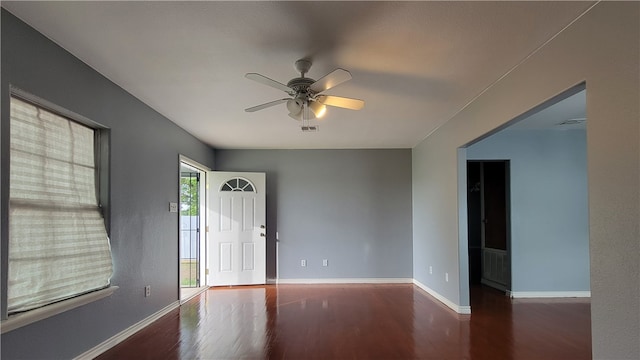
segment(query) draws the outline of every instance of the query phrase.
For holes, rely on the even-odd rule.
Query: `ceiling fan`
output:
[[[310,120],[320,118],[326,113],[326,106],[331,106],[355,110],[361,110],[364,106],[364,101],[357,99],[322,94],[326,91],[352,78],[349,71],[339,68],[333,71],[316,81],[312,78],[304,77],[313,63],[307,59],[300,59],[295,62],[295,68],[302,76],[290,80],[286,85],[257,73],[247,73],[245,77],[260,83],[286,92],[290,97],[269,102],[245,109],[246,112],[254,112],[260,110],[286,102],[290,117],[299,121],[303,121],[303,130]]]

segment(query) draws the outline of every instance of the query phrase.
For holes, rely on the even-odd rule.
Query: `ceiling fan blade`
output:
[[[317,97],[317,101],[325,105],[343,108],[354,110],[361,110],[364,106],[364,101],[362,100],[350,98],[334,96],[326,95]]]
[[[352,78],[350,72],[344,69],[338,68],[315,82],[309,86],[309,89],[315,93],[320,93],[330,89]]]
[[[285,92],[289,93],[294,90],[284,84],[281,83],[276,81],[257,73],[248,73],[244,76],[249,79],[271,87],[281,90]]]
[[[285,99],[281,99],[273,101],[259,105],[245,109],[245,112],[253,112],[267,108],[273,106],[286,102],[291,99],[286,98]]]

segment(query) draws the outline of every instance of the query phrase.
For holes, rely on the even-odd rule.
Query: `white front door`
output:
[[[264,173],[252,173],[220,172],[214,171],[209,173],[208,180],[208,220],[209,228],[208,237],[209,245],[208,267],[210,271],[207,282],[208,286],[266,284],[266,186]]]

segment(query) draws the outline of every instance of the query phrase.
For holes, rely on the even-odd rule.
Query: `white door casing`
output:
[[[206,280],[208,286],[265,284],[266,280],[266,177],[264,173],[222,172],[213,171],[208,173],[208,219],[209,227],[208,232],[209,252],[208,261],[209,275]]]

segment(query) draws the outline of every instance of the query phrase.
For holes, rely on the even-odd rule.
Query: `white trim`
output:
[[[118,286],[110,286],[110,287],[65,300],[15,315],[10,315],[7,320],[2,320],[0,325],[1,329],[0,333],[3,334],[19,328],[73,309],[112,295],[118,288]]]
[[[507,296],[514,298],[591,298],[591,291],[514,291],[507,291]]]
[[[210,171],[212,170],[208,167],[198,162],[193,160],[186,156],[181,154],[179,154],[179,162],[183,162],[186,163],[191,166],[196,168],[203,172]]]
[[[415,279],[413,279],[413,283],[420,288],[454,311],[459,314],[471,314],[471,306],[461,306],[456,304],[452,302],[442,295]]]
[[[321,279],[277,279],[277,284],[384,284],[407,283],[412,283],[414,279],[408,278],[325,278]]]
[[[557,37],[579,20],[593,8],[601,2],[596,0],[594,3],[567,24],[552,36],[523,58],[497,79],[483,89],[463,106],[443,121],[439,122],[435,128],[434,128],[413,146],[415,147],[442,127],[452,119],[454,118],[472,104],[485,93],[494,87],[510,74],[553,41]]]
[[[19,98],[20,99],[31,103],[46,110],[50,111],[86,126],[95,130],[106,129],[108,128],[84,116],[67,109],[54,103],[35,95],[14,86],[10,84],[10,96]]]
[[[104,341],[93,348],[75,357],[74,360],[93,359],[108,350],[120,343],[168,313],[180,306],[180,301],[176,301],[155,313],[133,325]]]
[[[197,289],[197,291],[196,291],[187,297],[183,299],[180,299],[180,305],[181,305],[187,302],[197,296],[210,289],[209,288],[208,286],[203,286],[195,289]]]
[[[279,241],[280,243],[279,237],[279,233],[276,228],[275,237],[275,246],[276,266],[276,272],[275,283],[277,284],[280,277],[279,255]]]

